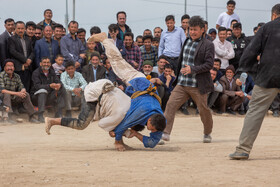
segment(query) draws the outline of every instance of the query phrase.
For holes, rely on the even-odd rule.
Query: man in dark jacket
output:
[[[44,12],[44,20],[43,20],[36,25],[40,25],[43,29],[45,26],[51,26],[53,30],[54,28],[54,27],[57,23],[52,20],[53,14],[51,9],[46,9]]]
[[[234,153],[228,156],[232,159],[248,159],[255,140],[256,139],[260,129],[265,115],[269,107],[276,96],[280,91],[280,53],[279,54],[280,46],[279,42],[280,40],[280,4],[276,4],[272,9],[271,21],[267,23],[259,29],[257,33],[245,50],[240,60],[239,67],[241,72],[247,72],[255,78],[255,84],[253,91],[252,98],[249,105],[249,109],[244,120],[243,128],[239,139],[239,143]],[[262,55],[259,64],[256,59],[259,54]]]
[[[117,23],[119,31],[118,35],[117,36],[118,39],[122,41],[124,40],[124,34],[128,32],[132,32],[129,26],[127,25],[126,24],[126,12],[122,11],[121,11],[119,12],[118,12],[116,16],[117,18]]]
[[[177,84],[172,92],[167,104],[164,114],[167,120],[167,124],[163,134],[162,139],[167,141],[170,139],[170,135],[172,128],[176,112],[180,107],[184,103],[190,98],[194,100],[198,107],[200,116],[204,126],[204,134],[203,143],[211,143],[211,135],[213,123],[211,112],[207,105],[208,92],[214,91],[213,82],[211,78],[210,70],[213,66],[214,56],[214,46],[212,42],[202,36],[205,30],[204,21],[201,17],[197,16],[193,16],[189,22],[190,29],[189,30],[190,38],[187,38],[183,45],[179,59],[178,70],[179,74],[177,78],[174,83]]]
[[[234,53],[235,51],[235,56],[234,58],[229,60],[229,64],[233,65],[236,71],[238,68],[239,61],[242,55],[244,50],[248,45],[250,41],[245,35],[246,34],[242,33],[242,27],[241,23],[235,23],[233,26],[233,33],[231,37],[227,38],[227,40],[233,45]]]
[[[64,99],[66,99],[66,91],[62,84],[60,80],[56,75],[55,72],[51,66],[51,63],[49,58],[47,57],[43,57],[41,61],[40,66],[33,72],[32,76],[32,80],[34,84],[34,85],[31,91],[33,104],[34,102],[38,107],[38,119],[40,122],[44,122],[44,119],[43,114],[45,110],[45,105],[49,104],[54,106],[56,111],[55,116],[57,117],[61,117],[62,115],[62,110],[65,105]]]
[[[31,80],[32,64],[34,57],[33,49],[31,41],[28,37],[24,35],[25,31],[25,26],[24,22],[20,21],[19,20],[16,24],[15,34],[11,37],[8,40],[8,46],[10,57],[14,60],[15,72],[16,73],[20,76],[22,82],[27,92],[29,93]]]

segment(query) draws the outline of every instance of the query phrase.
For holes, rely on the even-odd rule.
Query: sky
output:
[[[121,10],[127,12],[127,22],[135,36],[142,34],[145,29],[149,29],[153,30],[157,25],[166,30],[165,21],[165,17],[170,14],[174,15],[176,20],[176,26],[180,26],[180,17],[184,14],[185,6],[185,0],[76,0],[76,6],[75,20],[79,22],[79,27],[85,28],[87,32],[87,36],[89,36],[89,31],[92,26],[99,26],[103,32],[108,32],[108,25],[112,23],[116,23],[116,13]],[[4,32],[4,20],[10,17],[17,21],[21,20],[25,22],[30,21],[37,23],[43,20],[43,13],[45,9],[52,9],[54,21],[65,25],[66,5],[66,0],[0,0],[0,33]],[[243,28],[243,32],[248,36],[253,34],[253,28],[260,22],[266,22],[270,21],[271,13],[271,9],[275,4],[279,3],[279,0],[236,0],[236,7],[235,11],[240,17]],[[209,28],[215,28],[216,22],[219,14],[226,11],[226,4],[227,0],[187,0],[186,13],[190,15],[190,16],[199,15],[206,20],[206,1],[208,6],[207,7]],[[68,5],[69,21],[73,19],[72,8],[73,0],[68,0]]]

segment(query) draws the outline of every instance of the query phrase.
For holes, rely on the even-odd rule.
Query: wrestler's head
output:
[[[151,131],[152,132],[160,131],[163,132],[166,126],[166,121],[165,117],[161,114],[157,113],[158,114],[153,114],[148,120],[147,125],[147,129]]]

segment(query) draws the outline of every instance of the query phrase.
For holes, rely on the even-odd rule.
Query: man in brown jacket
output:
[[[164,114],[167,120],[167,124],[163,134],[162,139],[169,142],[170,134],[172,129],[176,111],[180,108],[180,106],[184,103],[190,98],[194,100],[197,105],[202,122],[204,126],[204,134],[203,143],[210,143],[212,138],[211,138],[210,134],[212,131],[213,121],[211,112],[207,105],[207,93],[213,91],[213,84],[210,73],[210,69],[213,67],[214,57],[214,46],[212,42],[203,37],[205,22],[201,17],[197,16],[193,16],[189,22],[189,30],[190,38],[187,38],[182,48],[179,58],[178,71],[179,73],[177,78],[174,82],[176,86],[172,92],[167,104]]]
[[[226,112],[234,115],[237,113],[235,113],[241,105],[244,99],[245,99],[244,94],[241,89],[240,86],[236,85],[236,79],[234,78],[235,70],[233,65],[229,65],[226,69],[226,73],[225,75],[221,77],[220,82],[222,84],[223,88],[223,93],[221,97],[220,98],[220,109],[218,113],[224,113]]]

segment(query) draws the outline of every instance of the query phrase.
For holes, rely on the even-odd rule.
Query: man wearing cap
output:
[[[217,35],[216,29],[212,28],[211,28],[208,33],[208,34],[212,39],[213,42],[216,38],[216,34]]]
[[[234,78],[235,70],[233,66],[231,65],[229,65],[226,69],[225,75],[222,78],[221,76],[220,83],[222,84],[223,88],[223,93],[220,97],[220,108],[219,113],[223,113],[227,112],[227,113],[235,115],[236,114],[235,112],[241,105],[244,99],[244,94],[241,89],[236,83],[236,79]]]
[[[3,101],[4,105],[9,107],[11,113],[13,111],[12,109],[12,105],[17,105],[22,103],[24,108],[27,112],[29,116],[29,122],[34,123],[38,123],[38,121],[34,117],[36,111],[34,110],[34,106],[32,105],[29,93],[27,93],[22,83],[19,75],[15,73],[14,72],[15,68],[14,65],[14,61],[11,59],[6,59],[4,62],[4,69],[5,70],[0,73],[0,79],[1,97],[3,97]]]

